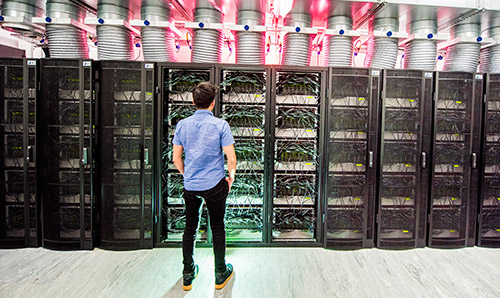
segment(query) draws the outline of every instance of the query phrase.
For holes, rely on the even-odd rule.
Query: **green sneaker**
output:
[[[219,290],[224,288],[224,287],[230,279],[234,274],[233,267],[231,264],[227,264],[226,267],[226,271],[221,273],[216,273],[215,276],[215,289]]]
[[[188,291],[192,289],[192,282],[197,276],[199,272],[199,268],[198,265],[195,265],[194,271],[193,271],[189,273],[183,273],[183,289],[184,291]]]

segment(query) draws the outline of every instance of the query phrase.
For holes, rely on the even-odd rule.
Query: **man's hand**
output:
[[[229,178],[225,178],[228,183],[229,188],[228,192],[230,192],[232,184],[233,184],[234,180],[235,179],[231,179],[229,176]]]
[[[233,183],[235,178],[236,164],[237,162],[235,152],[234,145],[228,145],[230,146],[226,146],[222,147],[225,154],[226,154],[227,160],[227,168],[228,166],[229,177],[225,179],[228,183],[230,192],[232,184]]]

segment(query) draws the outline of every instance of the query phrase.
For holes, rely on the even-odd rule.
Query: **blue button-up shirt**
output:
[[[191,191],[202,191],[211,189],[219,183],[221,179],[225,177],[224,160],[222,147],[234,144],[234,140],[229,125],[225,120],[214,117],[212,112],[208,110],[197,110],[193,115],[178,122],[176,128],[173,140],[173,145],[182,145],[185,153],[184,165],[185,163],[184,184],[184,189]]]

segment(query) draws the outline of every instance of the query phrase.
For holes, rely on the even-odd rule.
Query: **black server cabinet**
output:
[[[272,201],[269,205],[267,221],[271,227],[267,236],[270,242],[282,242],[322,243],[322,227],[323,217],[319,193],[322,177],[323,141],[322,134],[323,128],[321,115],[325,115],[324,111],[324,102],[327,86],[327,69],[304,67],[279,67],[273,69],[271,91],[272,96],[270,109],[270,165],[269,178],[272,182]]]
[[[380,146],[377,213],[376,217],[377,225],[377,247],[399,248],[424,247],[426,242],[426,227],[430,154],[432,111],[433,72],[406,70],[385,70],[383,78],[383,88],[382,92]]]
[[[496,74],[489,74],[486,84],[486,94],[485,99],[482,138],[481,188],[480,189],[479,220],[477,246],[500,247],[500,75]]]
[[[225,68],[217,68],[217,83],[220,87],[217,115],[229,123],[235,142],[235,150],[237,158],[237,176],[227,199],[226,218],[225,218],[227,237],[227,242],[260,242],[267,241],[265,237],[268,227],[265,220],[269,193],[268,176],[268,169],[264,166],[268,164],[267,154],[268,148],[268,133],[269,89],[271,73],[271,68],[234,66]]]
[[[482,74],[447,72],[436,72],[434,103],[432,177],[431,181],[429,225],[429,246],[436,247],[454,247],[473,246],[475,242],[476,222],[478,198],[478,179],[479,175],[478,160],[480,149],[481,110],[484,86]]]
[[[192,115],[196,110],[193,102],[192,91],[197,84],[207,81],[215,83],[215,72],[212,66],[205,65],[181,64],[160,64],[158,68],[160,73],[158,77],[160,92],[157,129],[159,142],[156,144],[157,148],[159,164],[158,184],[159,202],[157,203],[159,220],[157,224],[158,235],[156,241],[156,247],[162,244],[181,243],[185,225],[185,214],[183,196],[183,178],[173,163],[172,156],[173,148],[172,141],[176,126],[179,121]],[[197,237],[198,243],[207,243],[210,239],[210,232],[208,226],[208,216],[206,205],[203,205],[201,219]]]
[[[328,99],[328,127],[326,137],[328,174],[325,197],[326,210],[325,237],[325,246],[331,248],[351,248],[372,247],[374,243],[374,216],[375,212],[378,139],[379,99],[381,88],[381,74],[380,70],[347,68],[331,68]]]
[[[155,67],[153,63],[105,61],[100,61],[100,84],[98,116],[99,175],[101,184],[100,195],[100,247],[107,249],[126,249],[153,248],[153,156],[153,109],[156,91],[155,86]]]
[[[37,132],[37,137],[40,141],[37,147],[37,167],[39,174],[39,199],[41,203],[42,237],[42,243],[43,247],[54,249],[92,249],[94,245],[94,213],[95,199],[93,190],[94,174],[93,152],[95,103],[94,85],[95,73],[91,60],[42,59],[40,63],[40,96],[38,101],[37,118],[38,127]]]
[[[36,169],[34,155],[35,145],[35,117],[37,94],[38,66],[38,60],[30,59],[13,59],[1,58],[0,63],[0,138],[4,145],[0,146],[0,248],[19,247],[39,247],[39,239],[40,225],[38,216],[40,207],[36,199]]]

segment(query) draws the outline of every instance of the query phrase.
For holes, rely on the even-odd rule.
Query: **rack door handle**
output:
[[[421,166],[422,168],[426,168],[426,152],[422,152],[421,155]]]
[[[477,155],[476,153],[472,153],[472,168],[475,168],[473,169],[477,168]]]
[[[149,150],[150,149],[146,148],[144,150],[144,161],[146,165],[149,165]]]
[[[374,156],[374,155],[373,151],[369,151],[369,168],[373,168]]]
[[[28,163],[34,161],[33,154],[33,146],[27,146],[27,155],[26,159]]]
[[[83,154],[82,163],[86,165],[88,164],[88,148],[84,147],[83,150]]]

